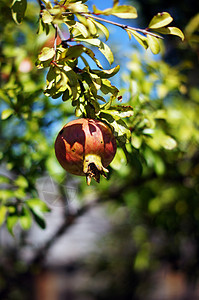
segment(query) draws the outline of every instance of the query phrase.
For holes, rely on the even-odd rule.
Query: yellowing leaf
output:
[[[43,10],[42,15],[42,19],[44,23],[51,23],[53,21],[53,17],[47,10]]]
[[[146,49],[148,48],[148,42],[146,37],[140,34],[134,30],[132,29],[126,29],[127,33],[128,33],[128,32],[132,34],[137,41]]]
[[[153,54],[158,54],[160,51],[160,46],[157,38],[148,34],[147,37],[149,46]]]
[[[81,34],[86,38],[87,38],[89,34],[88,33],[87,29],[82,23],[78,22],[76,22],[74,27],[78,29]]]
[[[127,29],[124,30],[127,32],[129,39],[130,41],[132,36],[131,33],[128,29]]]
[[[163,28],[158,28],[157,31],[158,32],[162,34],[168,34],[175,35],[179,37],[183,40],[184,40],[184,36],[183,32],[178,28],[176,27],[167,27]]]
[[[134,111],[132,107],[130,106],[118,105],[114,105],[116,106],[111,106],[109,110],[116,115],[120,116],[120,118],[125,118],[129,117],[128,118],[134,115]]]
[[[80,2],[82,2],[83,1],[79,1],[75,3],[71,3],[67,5],[69,10],[75,13],[78,12],[76,13],[81,12],[88,12],[88,7]]]
[[[116,97],[119,92],[119,91],[115,86],[111,85],[110,81],[107,79],[102,79],[102,84],[101,91],[105,94],[111,93],[112,95]]]
[[[101,53],[102,51],[102,53],[106,58],[108,61],[110,65],[114,62],[114,58],[113,54],[111,50],[108,46],[109,45],[107,45],[101,41],[100,44],[99,49]]]
[[[97,60],[94,53],[91,49],[84,47],[85,50],[83,51],[90,57],[91,57],[96,64],[100,69],[104,69],[103,68],[101,64],[98,59]],[[84,57],[81,57],[85,63],[86,66],[87,64],[85,60]]]
[[[111,14],[117,17],[126,19],[130,19],[137,18],[137,12],[135,8],[135,7],[127,5],[123,5],[119,6],[114,6],[112,10],[111,8],[112,13]]]
[[[40,61],[46,61],[52,59],[53,59],[53,58],[55,54],[55,52],[54,48],[52,48],[44,47],[38,57]]]
[[[155,29],[160,28],[166,26],[173,21],[173,19],[170,15],[170,14],[166,12],[161,12],[163,13],[158,13],[157,15],[152,18],[151,22],[150,22],[148,27],[152,29]]]
[[[1,120],[5,120],[9,118],[14,112],[12,108],[8,108],[8,109],[3,110],[1,114]]]
[[[113,54],[109,47],[104,43],[98,39],[92,38],[94,39],[86,39],[78,38],[79,37],[75,38],[75,40],[85,42],[91,45],[98,47],[100,51],[106,58],[110,64],[112,64],[114,60]]]
[[[93,21],[98,28],[103,32],[106,38],[107,41],[109,37],[109,31],[105,25],[101,24],[102,23],[95,21],[97,20],[93,20]]]
[[[98,14],[109,15],[113,15],[120,18],[129,19],[137,18],[137,12],[135,7],[128,5],[122,5],[120,6],[114,5],[113,8],[109,8],[104,10],[101,10],[97,9],[95,5],[93,5],[93,9],[94,13]]]
[[[110,124],[114,131],[114,134],[121,143],[125,143],[129,142],[130,136],[131,138],[131,133],[128,127],[124,121],[113,114],[111,114],[113,113],[109,110],[105,111],[104,113],[104,111],[100,113],[100,118],[105,120]]]
[[[91,35],[95,36],[97,33],[97,29],[95,25],[95,23],[92,18],[88,18],[87,20],[87,24],[89,31],[91,34]]]
[[[119,71],[120,67],[118,64],[117,66],[111,69],[107,70],[91,70],[90,72],[95,74],[99,76],[101,78],[109,78],[113,76]]]

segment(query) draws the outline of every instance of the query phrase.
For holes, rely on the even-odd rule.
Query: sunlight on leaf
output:
[[[161,12],[163,13],[158,13],[157,15],[152,18],[151,22],[150,22],[148,27],[152,29],[155,29],[160,28],[166,26],[172,22],[173,20],[173,19],[170,15],[170,14],[166,12]]]

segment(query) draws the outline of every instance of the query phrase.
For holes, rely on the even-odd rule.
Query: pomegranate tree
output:
[[[62,128],[57,137],[55,143],[55,153],[58,160],[62,167],[68,172],[73,174],[82,176],[86,176],[87,183],[89,186],[92,176],[98,183],[100,180],[100,175],[106,177],[107,167],[111,162],[115,155],[117,146],[116,145],[116,141],[112,132],[108,125],[98,120],[81,118],[81,119],[74,120],[68,123]]]

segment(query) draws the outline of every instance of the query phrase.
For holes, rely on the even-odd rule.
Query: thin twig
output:
[[[157,38],[162,39],[163,39],[163,37],[154,33],[151,32],[145,29],[142,29],[134,27],[127,25],[122,24],[109,20],[99,17],[90,12],[85,13],[83,12],[77,12],[77,14],[80,14],[86,17],[87,18],[91,18],[104,22],[117,26],[125,30],[128,29],[143,33],[144,35],[148,34]],[[71,12],[64,12],[63,15],[67,15],[72,13]]]
[[[81,14],[85,16],[86,17],[88,17],[101,21],[117,26],[125,30],[128,29],[140,32],[144,34],[144,35],[148,34],[153,36],[157,38],[163,39],[164,38],[154,33],[148,31],[148,30],[137,28],[131,26],[118,23],[113,21],[107,20],[103,18],[96,16],[91,13],[87,14],[89,13],[83,13]]]
[[[55,23],[54,27],[55,29],[55,33],[54,46],[55,54],[54,59],[56,62],[56,58],[57,54],[56,56],[57,44],[57,31],[58,33],[57,27],[58,27]]]
[[[80,217],[84,215],[91,209],[103,203],[106,203],[112,201],[117,202],[118,200],[121,204],[122,199],[122,195],[133,188],[133,187],[137,188],[153,180],[158,178],[157,174],[153,173],[145,177],[130,178],[122,185],[115,188],[110,187],[109,191],[105,194],[104,192],[100,194],[92,201],[83,205],[83,206],[79,208],[76,213],[67,216],[64,220],[62,224],[57,229],[54,233],[45,243],[42,247],[37,250],[29,266],[31,267],[37,264],[42,264],[48,252],[57,240],[71,228],[77,220]],[[164,176],[159,178],[163,182],[175,182],[180,184],[184,181],[186,177],[184,176],[174,177],[170,177]]]
[[[57,241],[59,237],[66,233],[69,229],[76,221],[76,220],[87,212],[94,207],[96,207],[99,203],[103,202],[103,199],[97,198],[91,202],[82,206],[75,214],[68,215],[63,222],[57,229],[53,235],[47,240],[43,246],[44,247],[39,248],[36,252],[30,264],[30,267],[35,266],[33,265],[38,264],[42,263],[45,258],[48,251],[52,246]]]

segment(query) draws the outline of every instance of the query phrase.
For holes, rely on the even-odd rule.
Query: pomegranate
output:
[[[98,120],[82,118],[80,119],[74,120],[65,125],[61,130],[58,135],[55,142],[55,153],[58,160],[61,166],[68,172],[73,174],[82,176],[86,176],[87,184],[90,185],[91,179],[92,177],[98,182],[100,182],[100,175],[106,177],[107,167],[113,159],[115,155],[117,146],[116,145],[116,141],[112,132],[108,125]]]

